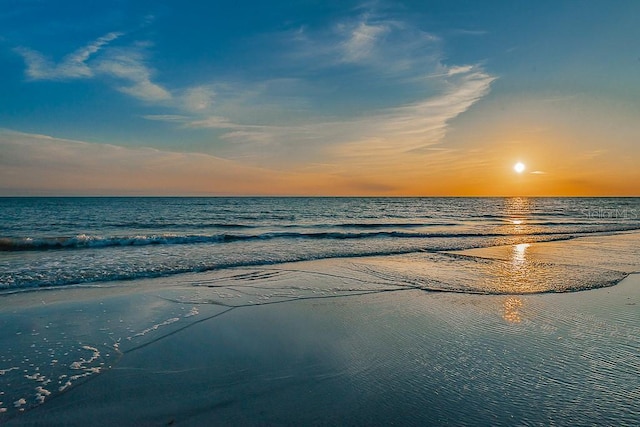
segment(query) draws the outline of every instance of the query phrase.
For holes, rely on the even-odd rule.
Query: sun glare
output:
[[[519,162],[515,164],[514,167],[515,172],[520,173],[522,173],[526,168],[526,166],[521,162]]]

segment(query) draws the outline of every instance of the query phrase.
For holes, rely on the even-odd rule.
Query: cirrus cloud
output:
[[[24,58],[26,65],[25,75],[31,80],[64,80],[93,78],[103,76],[113,79],[116,83],[116,89],[135,98],[145,101],[159,101],[166,100],[172,97],[168,90],[152,81],[152,71],[146,63],[144,52],[145,44],[140,44],[124,48],[110,47],[109,43],[125,35],[120,32],[111,32],[97,39],[67,55],[60,62],[55,62],[38,51],[25,47],[18,47],[13,50]]]
[[[87,63],[91,56],[97,53],[105,46],[112,41],[124,34],[117,32],[111,32],[65,56],[60,62],[56,63],[41,53],[26,47],[18,47],[14,49],[16,53],[20,54],[25,61],[27,68],[25,72],[28,78],[35,80],[57,80],[94,77],[94,71]]]

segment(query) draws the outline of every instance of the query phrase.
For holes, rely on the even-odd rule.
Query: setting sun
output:
[[[514,167],[515,172],[520,173],[522,173],[526,168],[526,166],[521,162],[519,162],[515,164]]]

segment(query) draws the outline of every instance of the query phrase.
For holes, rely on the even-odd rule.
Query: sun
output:
[[[523,172],[526,168],[526,166],[521,162],[519,162],[515,164],[514,167],[515,172],[519,173],[519,174]]]

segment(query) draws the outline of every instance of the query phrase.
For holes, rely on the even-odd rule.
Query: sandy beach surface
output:
[[[595,425],[639,425],[640,419],[640,277],[638,269],[637,233],[481,249],[443,255],[434,253],[315,261],[242,268],[92,286],[1,295],[0,422],[10,425]],[[452,283],[464,284],[434,291],[433,281]],[[611,286],[588,290],[592,283],[604,281]]]

